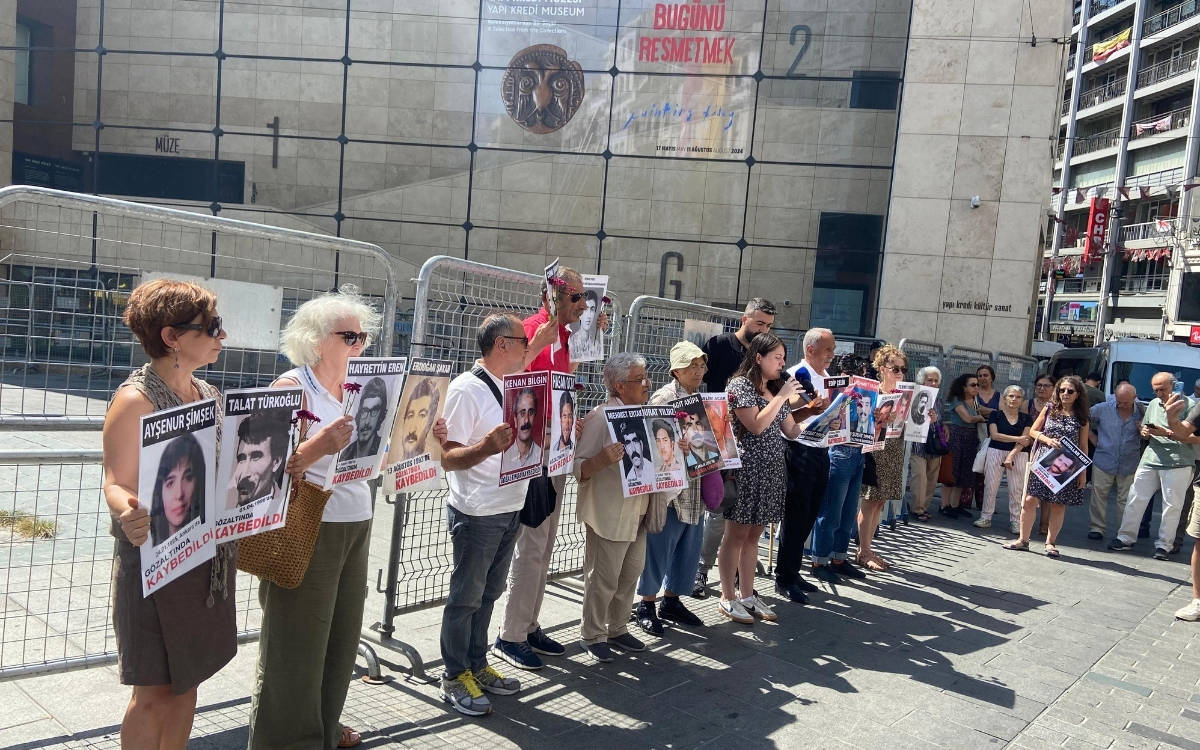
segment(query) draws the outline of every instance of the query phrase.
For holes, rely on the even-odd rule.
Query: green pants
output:
[[[347,523],[322,523],[306,575],[299,588],[288,590],[267,582],[260,583],[259,598],[263,611],[256,678],[249,723],[249,750],[308,750],[336,748],[341,732],[340,719],[356,657],[366,592],[370,521]]]

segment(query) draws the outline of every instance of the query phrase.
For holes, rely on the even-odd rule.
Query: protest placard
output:
[[[938,394],[938,388],[921,385],[915,387],[912,401],[906,421],[904,434],[905,440],[913,442],[922,443],[926,441],[934,412]]]
[[[142,596],[148,596],[197,566],[213,558],[217,547],[212,525],[216,509],[215,495],[218,404],[214,398],[152,413],[141,418],[138,484],[138,502],[148,510],[150,522],[149,538],[140,546]]]
[[[887,426],[886,437],[890,439],[903,436],[916,385],[910,382],[899,382],[895,392],[900,395],[890,421]]]
[[[1032,471],[1054,494],[1058,494],[1062,489],[1068,486],[1091,465],[1091,460],[1083,450],[1069,438],[1062,438],[1059,442],[1059,447],[1047,450],[1040,454],[1033,464]]]
[[[303,407],[303,391],[299,388],[257,388],[226,391],[225,395],[221,453],[219,458],[216,484],[218,499],[213,535],[221,544],[285,525],[290,478],[284,470],[293,450],[298,427],[292,425],[295,412]]]
[[[728,398],[726,393],[702,393],[702,400],[723,461],[723,469],[741,468],[741,463],[728,407]]]
[[[424,358],[414,358],[409,361],[394,425],[391,432],[382,485],[385,495],[436,488],[442,486],[441,446],[432,433],[434,425],[441,416],[453,366],[452,361]]]
[[[499,487],[541,475],[544,459],[543,442],[545,434],[547,393],[549,389],[550,374],[547,370],[503,376],[503,388],[505,421],[513,427],[514,441],[501,455],[501,472],[499,478]]]
[[[580,319],[570,326],[571,333],[568,344],[571,362],[597,361],[603,359],[605,333],[599,326],[599,317],[607,291],[608,275],[582,275],[583,293],[587,307],[581,314]]]
[[[327,473],[325,489],[347,482],[372,479],[379,475],[387,451],[387,438],[391,433],[396,414],[399,395],[406,370],[406,358],[356,358],[349,358],[343,396],[344,414],[352,414],[354,421],[354,433],[349,445],[335,457],[333,470]]]
[[[871,446],[876,442],[875,417],[875,410],[878,400],[878,381],[860,376],[852,376],[847,394],[849,398],[849,443],[864,446]]]
[[[575,430],[577,421],[576,410],[575,377],[569,373],[551,372],[551,398],[549,406],[551,417],[550,447],[548,461],[548,476],[564,475],[572,471],[575,448]]]
[[[688,440],[689,448],[684,460],[688,477],[695,478],[711,472],[722,470],[723,462],[702,398],[701,394],[692,394],[672,402],[672,406],[676,411],[682,424],[682,434]]]
[[[644,418],[643,407],[610,406],[603,408],[603,414],[609,428],[610,435],[614,441],[624,445],[624,454],[618,465],[621,471],[624,498],[653,492],[655,487],[655,475]]]
[[[659,492],[677,492],[685,487],[687,482],[687,475],[679,446],[680,431],[675,408],[671,405],[649,405],[642,407],[645,432],[652,440],[654,457],[654,491]]]

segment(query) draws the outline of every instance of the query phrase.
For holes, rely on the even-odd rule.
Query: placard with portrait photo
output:
[[[580,316],[579,320],[569,326],[571,333],[568,341],[570,361],[575,362],[597,361],[604,358],[604,349],[605,333],[599,326],[599,318],[607,291],[608,275],[582,275],[583,293],[586,307]]]
[[[327,473],[325,489],[347,482],[373,479],[379,475],[386,456],[388,442],[396,416],[400,393],[407,367],[407,358],[383,358],[353,357],[348,361],[346,385],[353,386],[342,393],[345,412],[353,417],[353,432],[350,444],[334,457],[333,470]]]
[[[860,376],[853,376],[847,393],[849,400],[849,443],[864,446],[871,446],[876,442],[875,411],[878,401],[878,381]]]
[[[385,494],[392,494],[442,487],[441,447],[433,432],[434,425],[441,416],[453,366],[452,361],[413,357],[408,364],[408,372],[404,381],[394,425],[391,432],[382,485]]]
[[[509,447],[502,452],[499,487],[540,476],[545,460],[543,445],[545,434],[547,396],[549,391],[550,371],[535,371],[503,376],[503,408],[506,422],[512,427],[514,438]]]
[[[722,469],[741,468],[742,464],[739,455],[728,405],[728,397],[725,392],[700,394],[723,461]]]
[[[576,426],[579,422],[577,394],[575,388],[576,379],[574,375],[558,372],[551,372],[550,411],[551,420],[550,443],[548,462],[548,477],[569,474],[572,470],[576,445]]]
[[[655,476],[652,451],[646,428],[644,407],[636,406],[603,406],[603,414],[614,442],[621,443],[624,447],[624,452],[618,464],[622,479],[623,496],[627,498],[653,492],[655,487]]]
[[[890,421],[887,426],[886,437],[890,439],[903,436],[905,431],[905,426],[914,395],[916,384],[911,382],[899,382],[896,387],[896,392],[899,396]]]
[[[688,478],[695,478],[723,468],[723,460],[718,447],[716,437],[711,427],[701,394],[691,394],[675,401],[671,405],[676,411],[682,424],[682,435],[688,440],[688,450],[683,458]]]
[[[1059,442],[1059,447],[1047,450],[1040,455],[1034,463],[1031,470],[1054,494],[1058,494],[1062,489],[1068,486],[1093,463],[1086,453],[1078,445],[1068,438],[1062,438]]]
[[[142,596],[148,596],[199,565],[213,558],[217,548],[212,524],[216,510],[216,447],[219,412],[217,399],[209,399],[160,411],[142,417],[138,481],[138,503],[148,511],[150,523],[149,537],[140,547]]]
[[[654,471],[654,491],[675,493],[683,489],[687,483],[687,475],[681,450],[679,445],[680,431],[675,408],[670,405],[648,405],[643,407],[643,419],[645,431],[651,441]]]
[[[906,419],[904,435],[906,441],[925,444],[936,407],[939,389],[934,387],[919,385],[914,388],[912,402]]]
[[[286,523],[290,478],[284,470],[297,442],[298,425],[293,425],[294,413],[303,407],[303,391],[299,388],[258,388],[226,391],[224,402],[223,437],[216,481],[218,501],[214,529],[216,541],[222,543],[281,527]]]

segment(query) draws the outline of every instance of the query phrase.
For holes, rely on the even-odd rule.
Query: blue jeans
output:
[[[831,560],[845,560],[848,556],[847,552],[850,538],[856,525],[863,466],[863,454],[859,448],[840,445],[829,448],[829,469],[827,485],[813,532],[812,555],[814,564],[827,564]]]
[[[515,542],[520,528],[519,515],[516,511],[494,515],[472,516],[447,505],[446,514],[452,545],[453,566],[440,634],[440,644],[446,677],[452,678],[469,669],[474,673],[487,665],[486,655],[489,644],[488,634],[494,603],[504,591]]]
[[[637,592],[639,596],[656,596],[665,581],[665,590],[677,595],[691,592],[699,562],[702,541],[704,536],[704,523],[686,524],[680,521],[674,507],[668,505],[666,520],[663,530],[656,534],[647,534],[645,563],[638,583]]]

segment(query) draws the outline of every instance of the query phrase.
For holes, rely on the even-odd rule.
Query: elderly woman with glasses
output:
[[[643,630],[655,636],[663,634],[662,618],[693,627],[700,627],[703,621],[685,607],[680,599],[679,592],[689,592],[698,568],[704,532],[703,520],[705,509],[700,492],[701,479],[689,478],[685,487],[668,502],[665,524],[660,532],[647,535],[645,562],[637,587],[641,600],[634,608],[635,619]],[[689,341],[680,341],[671,348],[669,358],[672,380],[654,393],[648,402],[653,405],[665,405],[697,392],[707,369],[707,357],[699,347]],[[663,598],[656,611],[655,603],[664,584]],[[692,455],[690,441],[685,454]],[[696,432],[691,430],[684,440]]]
[[[326,505],[309,566],[300,587],[288,590],[266,581],[260,582],[259,599],[263,610],[256,681],[253,689],[248,746],[250,750],[296,747],[328,748],[358,744],[358,734],[339,722],[357,652],[367,581],[367,558],[373,509],[370,487],[362,480],[336,485]],[[354,420],[343,412],[344,385],[349,357],[361,356],[379,326],[380,315],[354,291],[345,290],[312,299],[299,307],[282,333],[282,352],[296,366],[279,377],[274,386],[303,388],[304,408],[319,417],[321,427],[300,442],[289,461],[287,472],[322,486],[338,454],[351,444]]]
[[[1058,380],[1052,402],[1035,420],[1028,434],[1038,446],[1029,460],[1037,461],[1049,451],[1061,449],[1060,440],[1067,439],[1073,441],[1085,454],[1088,449],[1089,429],[1089,409],[1082,381],[1076,376],[1068,376]],[[1064,521],[1066,506],[1083,504],[1083,493],[1086,482],[1086,472],[1081,472],[1075,481],[1055,492],[1033,473],[1029,474],[1026,495],[1022,509],[1019,539],[1004,547],[1011,550],[1028,550],[1035,515],[1040,502],[1049,502],[1049,522],[1044,550],[1047,556],[1057,559],[1060,555],[1055,543]]]
[[[870,547],[886,502],[902,500],[904,492],[903,472],[904,466],[905,442],[902,435],[894,438],[884,438],[882,449],[875,452],[876,482],[874,486],[864,484],[862,488],[858,526],[858,564],[874,572],[885,571],[891,566]],[[907,357],[898,347],[888,344],[877,349],[872,360],[879,376],[879,394],[894,393],[907,370]],[[886,425],[881,425],[880,435],[885,435]],[[882,415],[876,413],[877,425]]]
[[[610,357],[605,363],[603,374],[610,399],[585,417],[576,452],[573,471],[578,481],[577,516],[585,527],[583,606],[580,628],[581,648],[599,662],[613,662],[613,647],[628,652],[641,652],[645,645],[628,631],[630,608],[638,579],[644,568],[646,552],[646,532],[641,520],[647,509],[649,494],[624,498],[621,464],[625,457],[625,444],[610,441],[609,428],[603,407],[638,406],[646,403],[650,384],[646,374],[646,360],[638,354],[622,352]]]
[[[1000,408],[994,411],[988,419],[989,446],[985,455],[985,484],[980,518],[973,525],[980,528],[989,528],[994,513],[1001,475],[1006,476],[1009,495],[1008,509],[1011,533],[1020,534],[1019,518],[1022,504],[1022,494],[1029,449],[1033,442],[1029,434],[1032,418],[1020,409],[1024,398],[1024,390],[1016,385],[1010,385],[1004,389],[1000,402]]]
[[[220,545],[215,559],[202,563],[147,597],[142,597],[140,545],[164,543],[190,518],[202,513],[203,492],[196,493],[196,473],[204,471],[204,457],[191,434],[176,438],[163,453],[153,499],[138,496],[141,418],[153,412],[211,398],[221,401],[218,389],[194,376],[195,370],[215,363],[225,337],[213,293],[193,283],[158,279],[138,286],[130,296],[123,319],[151,359],[119,385],[110,403],[103,427],[103,493],[112,518],[111,532],[116,539],[112,581],[113,613],[120,682],[133,687],[120,732],[122,747],[185,748],[194,717],[198,685],[216,673],[236,653],[234,546]],[[168,474],[179,474],[180,486],[172,499],[182,520],[163,508],[162,487]]]

